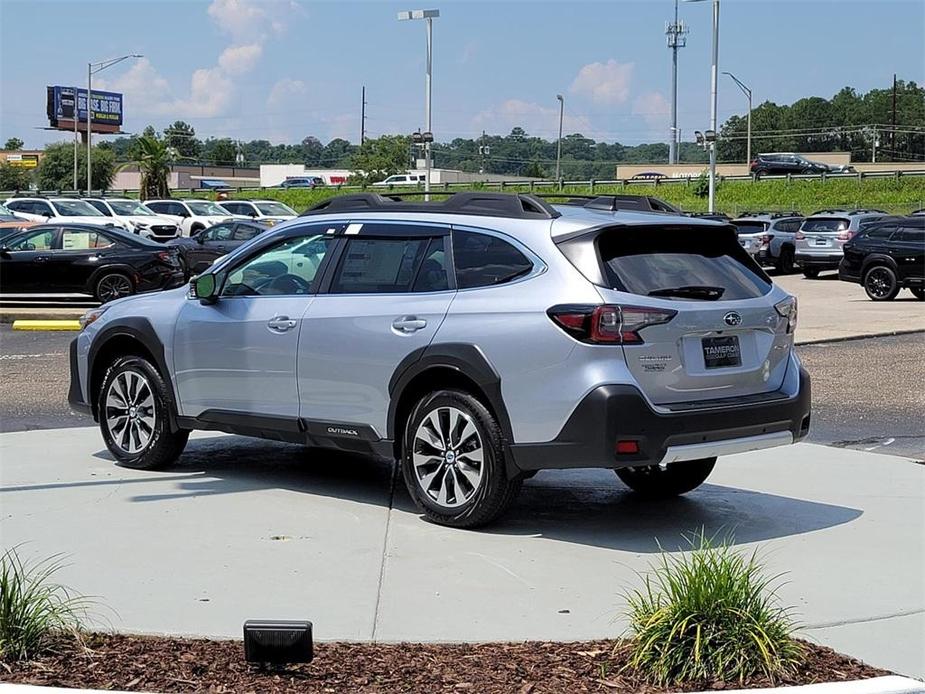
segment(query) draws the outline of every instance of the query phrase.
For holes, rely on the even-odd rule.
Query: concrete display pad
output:
[[[804,636],[901,674],[925,677],[925,466],[901,458],[804,444],[721,459],[708,483],[686,497],[666,502],[640,502],[608,471],[543,471],[527,482],[517,503],[501,522],[480,532],[444,529],[420,519],[389,462],[223,435],[194,435],[178,467],[162,472],[133,471],[115,466],[95,428],[0,434],[0,544],[35,559],[63,552],[68,563],[57,579],[98,601],[96,622],[119,631],[238,637],[247,618],[310,618],[317,638],[324,640],[461,641],[548,639],[567,640],[619,636],[625,628],[623,594],[637,585],[659,550],[685,548],[684,536],[703,528],[709,534],[734,533],[736,545],[763,555],[771,573],[787,572],[780,593],[783,603],[794,606]]]

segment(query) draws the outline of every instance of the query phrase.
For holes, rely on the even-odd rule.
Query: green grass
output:
[[[650,574],[645,577],[644,587],[627,595],[631,637],[631,657],[627,665],[649,681],[662,686],[719,681],[732,682],[765,676],[772,681],[795,668],[801,660],[802,649],[792,636],[795,627],[788,610],[779,606],[773,578],[766,578],[756,555],[736,552],[729,539],[716,545],[701,533],[691,539],[692,552],[677,554],[663,553]]]
[[[751,210],[795,210],[807,214],[821,208],[846,206],[879,208],[892,213],[906,213],[925,206],[925,177],[900,177],[900,178],[804,180],[726,181],[720,183],[717,190],[717,209],[732,215]],[[594,185],[593,194],[627,194],[654,195],[688,211],[707,211],[707,200],[696,195],[696,179],[689,183],[608,185]],[[284,202],[300,212],[332,196],[356,191],[332,187],[310,190],[268,188],[236,192],[231,195],[235,198],[269,198]],[[563,187],[562,193],[587,195],[593,192],[588,185]],[[474,184],[469,188],[454,187],[450,190],[499,190],[498,184],[488,185]],[[531,192],[528,186],[505,186],[504,190],[511,192]],[[532,192],[543,194],[558,193],[554,187],[536,187]],[[391,192],[411,192],[415,189],[401,187]],[[369,192],[388,192],[381,188],[369,188]]]
[[[5,552],[0,559],[0,659],[11,661],[30,659],[41,653],[55,636],[65,633],[75,635],[79,633],[82,621],[90,604],[88,600],[74,593],[64,586],[51,582],[53,577],[62,567],[60,555],[36,562],[23,561],[14,548]]]

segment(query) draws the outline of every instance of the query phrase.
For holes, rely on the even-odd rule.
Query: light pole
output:
[[[560,181],[561,144],[562,144],[563,121],[564,113],[564,97],[558,93],[556,97],[560,104],[559,122],[557,146],[556,171],[556,180]]]
[[[137,54],[130,54],[121,57],[103,61],[96,63],[88,63],[88,74],[86,104],[86,111],[87,121],[86,125],[87,141],[87,194],[89,195],[92,191],[91,146],[92,104],[92,75],[127,59],[132,58],[140,58],[144,56]],[[75,120],[77,116],[76,105],[76,92],[75,95]]]
[[[431,109],[432,71],[432,19],[440,16],[439,10],[434,9],[430,10],[415,10],[398,12],[398,21],[424,19],[426,24],[426,62],[425,85],[425,132],[432,134]],[[425,164],[425,200],[429,200],[431,172],[431,142],[424,142]]]
[[[723,72],[723,74],[728,75],[737,85],[747,97],[748,104],[747,123],[747,149],[746,164],[751,164],[751,126],[752,104],[752,91],[734,75],[730,72]]]
[[[678,14],[678,0],[675,1],[674,23],[666,23],[667,46],[672,49],[672,85],[671,118],[669,150],[669,164],[676,164],[678,159],[677,151],[679,140],[679,132],[677,126],[677,83],[678,49],[686,46],[686,36],[689,31],[683,21],[679,21]]]
[[[712,0],[713,9],[712,18],[712,56],[711,79],[711,111],[710,130],[715,133],[717,129],[717,98],[718,64],[719,20],[719,0]],[[710,156],[709,177],[709,213],[715,213],[716,159],[716,143],[715,138],[709,145]],[[702,2],[706,0],[683,0],[687,2]]]

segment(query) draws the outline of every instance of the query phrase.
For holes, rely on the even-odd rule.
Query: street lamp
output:
[[[140,58],[144,56],[138,54],[131,54],[104,61],[97,63],[88,63],[88,74],[86,107],[87,125],[87,194],[91,194],[92,188],[91,157],[91,135],[92,113],[92,75],[97,73],[105,69],[130,58]],[[76,92],[75,95],[75,120],[77,116],[76,107]]]
[[[560,172],[561,150],[563,127],[564,105],[564,98],[560,93],[556,97],[560,104],[558,136],[557,147],[556,170],[556,180],[560,181]]]
[[[724,72],[722,73],[729,76],[743,92],[747,97],[748,103],[747,126],[747,151],[746,164],[751,163],[751,126],[752,104],[752,91],[734,75],[730,72]]]
[[[717,100],[719,21],[719,0],[712,0],[713,9],[711,87],[711,114],[710,129],[715,132],[717,128]],[[709,192],[709,212],[714,214],[715,210],[716,157],[716,144],[715,139],[710,145]],[[687,2],[702,2],[706,0],[683,0]]]
[[[440,16],[439,10],[423,10],[401,11],[397,16],[399,21],[424,19],[426,24],[426,62],[425,85],[425,128],[428,133],[432,133],[431,110],[432,66],[432,19]],[[425,200],[429,200],[431,172],[431,142],[425,142],[424,147],[426,176],[425,177]]]

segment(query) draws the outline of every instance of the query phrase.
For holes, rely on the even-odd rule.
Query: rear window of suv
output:
[[[836,232],[848,229],[850,222],[848,219],[840,218],[817,218],[804,220],[801,230],[805,232]]]
[[[740,300],[763,296],[771,290],[771,282],[732,239],[729,234],[721,231],[690,229],[646,229],[618,229],[602,232],[597,243],[599,256],[605,269],[605,276],[612,288],[643,296],[660,296],[673,299],[702,299]],[[703,290],[698,296],[697,287]]]
[[[748,234],[762,232],[766,230],[766,223],[761,221],[734,221],[733,224],[739,233]]]

